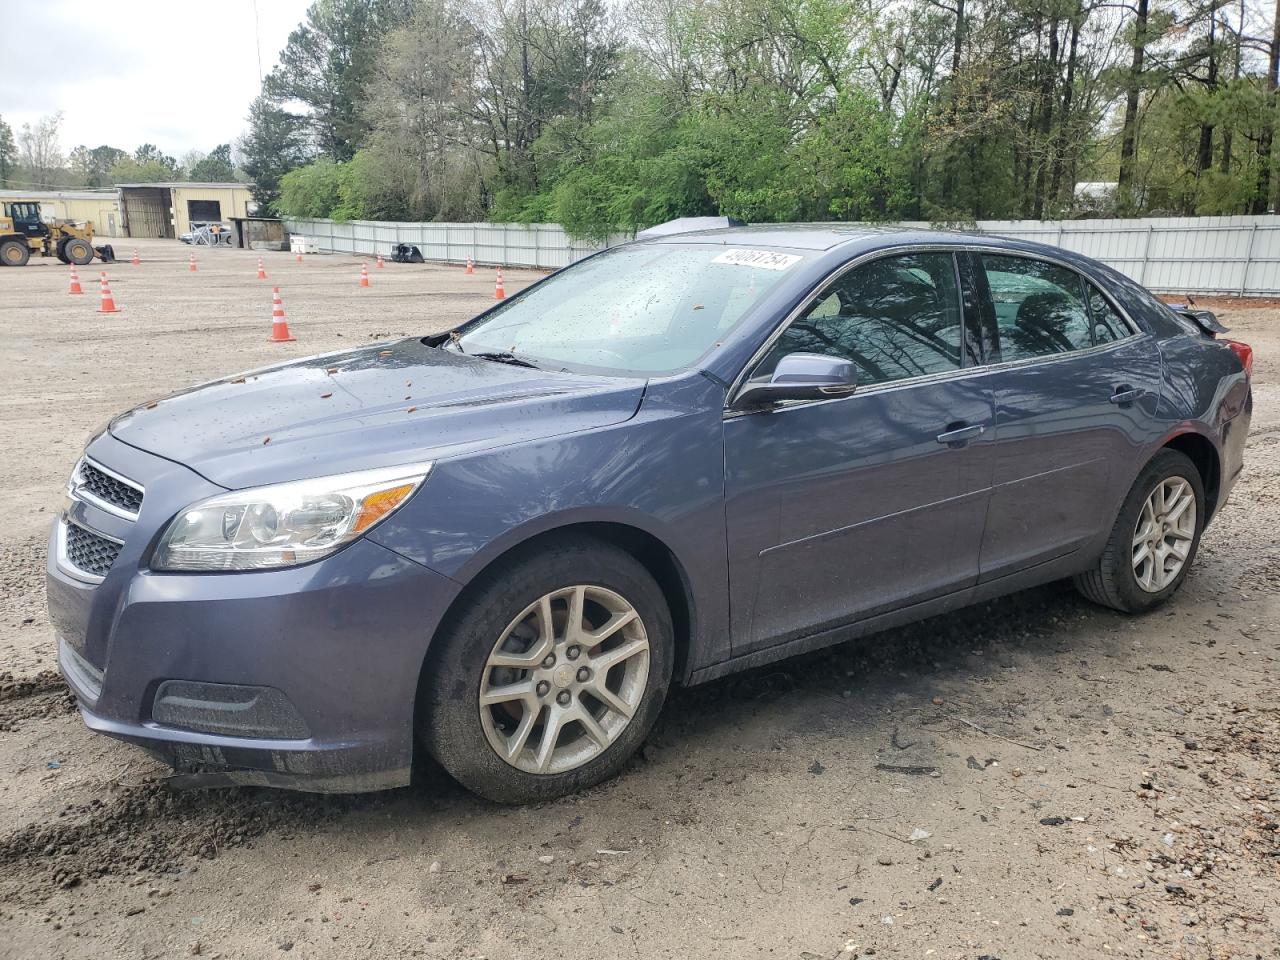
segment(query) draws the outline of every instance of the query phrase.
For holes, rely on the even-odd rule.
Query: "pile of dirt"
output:
[[[0,672],[0,731],[12,731],[17,729],[20,721],[35,718],[49,717],[73,712],[76,706],[74,697],[60,674],[54,670],[44,670],[30,677],[16,677],[10,672]]]
[[[292,830],[314,831],[344,810],[353,801],[346,799],[251,789],[176,792],[160,781],[120,789],[115,795],[65,807],[53,823],[32,823],[0,839],[0,900],[28,904],[41,902],[58,889],[70,889],[92,879],[109,876],[173,871],[188,857],[214,859],[224,850],[245,845],[269,831],[278,838]]]

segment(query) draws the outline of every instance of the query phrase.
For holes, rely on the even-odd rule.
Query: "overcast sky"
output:
[[[192,148],[207,151],[222,142],[232,142],[244,133],[249,104],[259,91],[259,47],[263,75],[270,71],[291,30],[301,21],[311,0],[258,0],[255,40],[255,0],[127,0],[113,3],[102,0],[0,0],[0,61],[9,67],[0,72],[0,116],[18,133],[23,123],[60,110],[64,113],[60,142],[64,153],[81,143],[91,147],[106,144],[129,150],[149,141],[177,159]]]

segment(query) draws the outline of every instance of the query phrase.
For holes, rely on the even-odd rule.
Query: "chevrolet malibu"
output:
[[[1200,538],[1239,476],[1251,410],[1251,353],[1208,314],[1172,310],[1118,272],[1067,251],[988,237],[817,226],[731,227],[658,235],[600,253],[546,278],[451,332],[287,362],[199,386],[120,414],[86,446],[51,534],[47,578],[61,668],[91,729],[137,744],[198,779],[330,791],[370,790],[407,784],[419,748],[475,793],[506,803],[552,798],[616,774],[650,732],[672,682],[689,685],[1059,578],[1072,578],[1088,600],[1136,615],[1168,599],[1188,576]]]

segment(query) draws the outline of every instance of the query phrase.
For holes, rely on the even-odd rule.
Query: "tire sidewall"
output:
[[[442,627],[429,653],[420,690],[419,735],[430,753],[462,784],[482,796],[500,802],[525,802],[553,798],[591,786],[619,771],[648,735],[665,701],[673,667],[674,641],[670,614],[660,587],[643,566],[628,554],[604,542],[576,541],[557,544],[496,568],[471,592],[458,616]],[[650,643],[649,674],[641,703],[625,729],[604,752],[579,768],[559,774],[531,774],[510,765],[495,752],[482,728],[478,698],[484,666],[499,637],[516,615],[547,593],[576,584],[600,586],[618,593],[637,610]]]
[[[74,263],[79,266],[86,265],[92,261],[93,257],[93,249],[91,245],[84,241],[77,238],[69,241],[65,248],[69,261]],[[87,255],[83,252],[78,256],[72,253],[73,249],[82,248],[87,251]]]
[[[1189,458],[1177,451],[1166,450],[1149,462],[1135,482],[1118,516],[1115,534],[1117,542],[1113,580],[1121,599],[1134,612],[1150,609],[1164,602],[1180,588],[1196,559],[1206,518],[1204,486],[1198,470]],[[1196,523],[1193,540],[1185,562],[1175,579],[1161,591],[1154,593],[1145,590],[1139,586],[1131,561],[1133,536],[1142,507],[1157,485],[1176,476],[1186,481],[1195,493]]]
[[[11,262],[6,258],[0,259],[0,264],[7,266],[24,266],[29,260],[30,253],[29,248],[25,244],[18,241],[5,241],[0,247],[3,247],[6,251],[10,249],[19,249],[25,253],[25,257],[21,254]]]

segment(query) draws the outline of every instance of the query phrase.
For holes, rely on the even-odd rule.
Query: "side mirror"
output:
[[[735,404],[737,408],[766,406],[780,401],[822,399],[850,394],[855,390],[857,379],[857,367],[853,362],[839,357],[809,353],[793,353],[782,356],[769,380],[748,380],[739,393]]]

